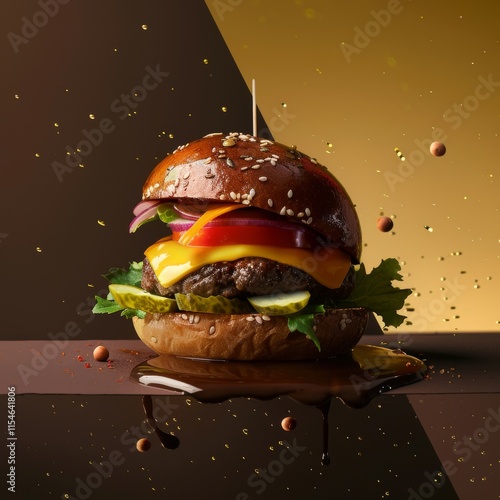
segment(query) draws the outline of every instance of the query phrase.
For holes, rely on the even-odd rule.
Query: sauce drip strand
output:
[[[144,395],[142,399],[143,404],[143,408],[145,412],[147,420],[149,424],[155,432],[159,439],[163,447],[167,449],[176,449],[180,444],[179,439],[175,436],[165,432],[161,430],[158,426],[154,417],[153,408],[153,404],[152,397],[148,395]]]

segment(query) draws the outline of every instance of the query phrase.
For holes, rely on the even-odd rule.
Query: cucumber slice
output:
[[[147,292],[135,286],[120,284],[109,284],[109,290],[115,301],[122,307],[141,310],[145,312],[156,313],[165,313],[177,310],[177,305],[176,300],[155,295]]]
[[[195,312],[200,312],[220,314],[242,314],[250,312],[251,308],[247,303],[237,299],[228,299],[222,296],[217,296],[203,297],[192,294],[185,294],[177,293],[175,296],[178,306],[180,310]]]
[[[251,304],[259,313],[271,316],[274,315],[287,315],[295,313],[304,308],[309,303],[310,293],[307,291],[295,291],[297,292],[282,293],[264,296],[257,296],[248,298],[248,300]]]

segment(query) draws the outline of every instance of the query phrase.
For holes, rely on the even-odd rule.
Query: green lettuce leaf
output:
[[[316,346],[319,352],[321,351],[321,347],[314,331],[314,316],[317,314],[324,314],[326,309],[321,305],[308,305],[303,309],[291,315],[287,315],[288,323],[288,327],[291,332],[298,331],[308,336]]]
[[[142,277],[142,272],[143,262],[131,262],[128,270],[117,268],[112,268],[107,274],[103,275],[111,284],[124,284],[134,286],[140,286]],[[92,310],[93,313],[98,314],[110,314],[121,311],[121,316],[128,318],[136,316],[140,318],[144,318],[146,313],[141,310],[121,307],[123,306],[117,304],[112,295],[108,293],[107,297],[103,298],[99,296],[95,296],[96,303]]]
[[[159,219],[163,222],[167,224],[181,217],[174,209],[172,204],[168,203],[160,205],[157,209],[157,214]]]
[[[134,286],[140,286],[142,277],[142,272],[143,262],[134,262],[130,263],[128,271],[124,269],[118,268],[112,268],[107,274],[103,275],[110,283],[115,284],[124,284]]]
[[[411,289],[401,289],[393,286],[392,281],[402,281],[403,277],[399,273],[401,268],[397,259],[390,258],[384,260],[367,275],[364,263],[356,270],[355,279],[355,287],[353,293],[346,299],[335,303],[335,307],[364,307],[369,309],[381,317],[386,326],[399,327],[406,317],[397,313],[404,306],[405,300],[411,293]]]

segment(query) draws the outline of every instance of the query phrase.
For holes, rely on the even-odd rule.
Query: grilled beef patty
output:
[[[291,292],[301,290],[308,290],[312,297],[319,298],[339,299],[348,297],[354,287],[354,275],[352,267],[340,288],[333,290],[323,286],[302,270],[263,258],[247,257],[235,261],[219,262],[204,266],[197,271],[187,276],[167,289],[160,284],[147,258],[144,260],[141,287],[151,293],[167,297],[173,297],[175,293],[190,293],[205,297],[216,295],[221,295],[227,298],[231,298]]]

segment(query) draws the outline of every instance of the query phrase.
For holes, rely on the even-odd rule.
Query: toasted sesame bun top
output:
[[[163,199],[183,203],[196,203],[233,202],[251,206],[281,215],[291,221],[306,224],[324,237],[327,244],[337,246],[348,253],[355,264],[359,262],[361,251],[361,231],[358,217],[351,199],[341,184],[328,170],[314,159],[300,152],[296,149],[270,140],[239,133],[221,134],[209,135],[180,147],[160,162],[150,174],[143,187],[143,200]]]

